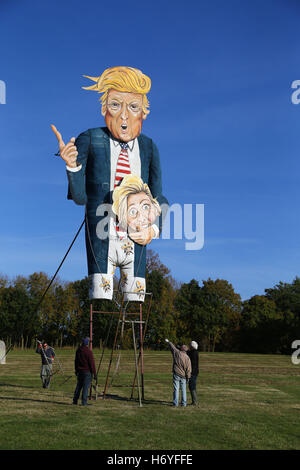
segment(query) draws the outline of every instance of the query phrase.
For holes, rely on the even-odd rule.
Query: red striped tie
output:
[[[121,151],[119,155],[116,170],[114,188],[119,185],[122,180],[124,176],[131,173],[129,160],[128,153],[127,148],[128,150],[128,144],[126,143],[120,143],[121,149]],[[116,231],[119,232],[119,227],[117,224],[116,229]]]
[[[114,188],[118,185],[119,185],[122,180],[124,176],[131,173],[129,160],[128,153],[127,148],[128,150],[128,144],[126,143],[120,143],[121,149],[121,151],[119,155],[116,170]]]

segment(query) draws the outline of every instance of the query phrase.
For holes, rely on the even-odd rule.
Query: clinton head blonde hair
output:
[[[115,67],[112,67],[105,70],[100,77],[83,76],[95,82],[95,85],[87,87],[82,87],[83,89],[96,91],[103,94],[100,99],[102,106],[102,114],[105,115],[106,111],[106,104],[109,90],[113,89],[122,92],[128,92],[139,93],[143,95],[143,112],[145,115],[149,114],[149,102],[146,94],[150,91],[151,85],[151,81],[149,77],[144,74],[138,69],[132,67],[122,66]]]
[[[147,184],[143,182],[141,178],[133,174],[129,174],[124,177],[120,185],[115,188],[112,195],[113,199],[113,203],[112,208],[113,212],[118,216],[120,227],[125,228],[127,227],[127,201],[129,196],[133,194],[137,194],[143,192],[148,196],[155,209],[156,216],[160,215],[161,211],[160,205],[157,200],[153,197],[149,188]]]

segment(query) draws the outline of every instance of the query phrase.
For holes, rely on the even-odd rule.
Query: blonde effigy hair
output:
[[[147,115],[150,112],[148,99],[146,95],[150,90],[151,86],[151,81],[149,77],[144,74],[138,69],[132,67],[122,66],[115,67],[112,67],[105,70],[100,77],[83,76],[97,83],[94,85],[87,87],[82,87],[83,89],[96,91],[103,94],[100,98],[102,105],[102,114],[106,114],[106,103],[109,90],[113,89],[122,92],[128,92],[139,93],[143,95],[143,113]]]
[[[113,203],[112,208],[113,212],[118,216],[120,227],[125,228],[127,227],[127,201],[129,196],[133,194],[137,194],[143,192],[148,196],[155,209],[156,215],[157,216],[161,214],[161,209],[159,204],[157,200],[153,197],[149,188],[147,184],[143,182],[141,178],[133,174],[129,174],[124,177],[120,185],[115,188],[112,195],[113,199]]]

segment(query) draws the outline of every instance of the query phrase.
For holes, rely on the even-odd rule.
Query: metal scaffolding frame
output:
[[[111,312],[99,310],[94,310],[92,300],[90,306],[90,348],[92,351],[93,345],[93,318],[94,314],[101,314],[118,315],[118,320],[115,332],[113,345],[107,370],[104,388],[102,395],[102,399],[107,398],[108,385],[114,354],[117,348],[118,340],[122,343],[125,327],[127,325],[131,326],[133,342],[135,363],[135,372],[130,399],[133,399],[134,391],[137,383],[139,406],[142,406],[142,402],[145,398],[144,395],[144,360],[143,353],[145,336],[148,324],[150,313],[152,298],[152,293],[147,293],[147,292],[142,295],[150,297],[149,303],[145,313],[143,315],[143,303],[139,302],[139,311],[131,312],[126,312],[130,301],[124,302],[124,297],[123,295],[120,304],[117,304],[120,310]],[[96,401],[98,397],[98,375],[102,361],[106,344],[103,343],[102,348],[102,352],[99,363],[97,373],[97,382],[95,386],[95,397]],[[139,354],[138,351],[136,329],[136,324],[139,328]],[[90,392],[90,399],[92,399],[92,386]],[[131,301],[136,305],[137,301]]]

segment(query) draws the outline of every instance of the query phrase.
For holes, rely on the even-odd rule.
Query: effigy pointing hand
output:
[[[50,125],[53,131],[57,138],[59,146],[59,153],[61,157],[71,169],[77,167],[77,159],[78,153],[77,148],[75,145],[75,137],[72,137],[69,142],[65,145],[61,134],[54,125]]]

